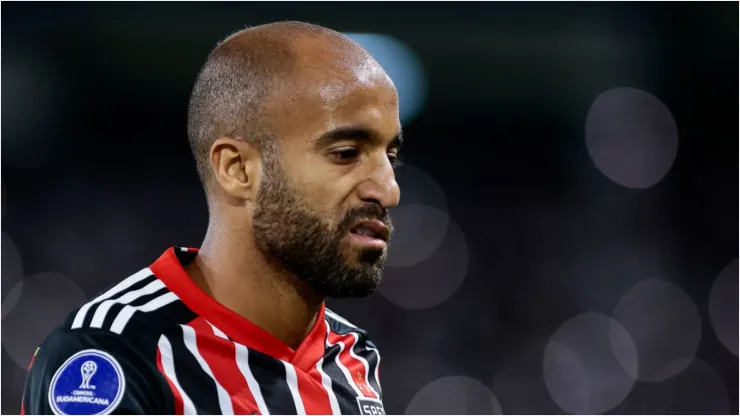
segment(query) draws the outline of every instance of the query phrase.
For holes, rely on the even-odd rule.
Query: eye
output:
[[[394,169],[399,167],[403,165],[403,159],[401,155],[394,153],[389,153],[388,156],[389,160],[391,164]]]
[[[358,149],[354,148],[342,148],[331,152],[331,155],[337,163],[349,163],[356,159],[359,155]]]

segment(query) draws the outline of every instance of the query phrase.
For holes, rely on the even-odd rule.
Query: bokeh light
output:
[[[613,317],[619,321],[630,334],[637,348],[638,360],[637,372],[632,362],[626,361],[619,354],[617,357],[624,368],[634,379],[642,381],[657,382],[671,378],[685,369],[690,363],[690,359],[695,356],[701,337],[701,322],[698,309],[689,296],[673,283],[659,279],[647,279],[636,284],[622,296],[613,312]],[[615,343],[615,352],[618,347]]]
[[[599,414],[611,410],[622,402],[630,392],[635,381],[624,370],[616,359],[612,350],[612,344],[619,344],[619,354],[625,363],[629,363],[633,373],[637,370],[637,353],[628,332],[616,320],[601,314],[592,312],[583,314],[570,319],[559,328],[552,337],[545,351],[543,365],[543,376],[549,392],[553,399],[564,411],[575,414]]]
[[[62,324],[67,315],[75,309],[85,303],[87,297],[79,287],[70,279],[58,273],[50,272],[44,272],[25,278],[22,292],[17,305],[3,320],[2,327],[2,343],[5,350],[15,363],[26,369],[35,350],[44,339],[58,326]]]
[[[425,169],[412,165],[408,163],[404,163],[395,173],[396,179],[401,189],[401,195],[399,207],[407,204],[416,205],[427,205],[438,209],[444,212],[448,212],[448,199],[444,189],[435,178],[430,175]]]
[[[671,379],[660,383],[642,383],[634,408],[635,413],[656,414],[730,414],[730,401],[728,389],[719,373],[707,363],[699,359],[690,359],[691,363],[682,373]]]
[[[543,379],[543,357],[548,341],[542,338],[528,340],[524,343],[503,356],[503,365],[496,371],[492,385],[492,390],[500,402],[504,414],[555,414],[561,412],[550,395]]]
[[[585,128],[587,148],[594,163],[599,170],[614,182],[630,188],[648,188],[659,182],[671,168],[677,153],[678,145],[678,134],[676,124],[670,111],[659,99],[644,91],[632,88],[615,88],[602,93],[596,98],[589,111]]]
[[[439,356],[430,351],[419,348],[414,349],[412,354],[411,349],[395,350],[391,348],[383,354],[381,366],[379,374],[384,392],[384,402],[386,411],[390,414],[402,414],[408,406],[413,397],[426,385],[435,380],[455,373],[450,364],[439,358]],[[378,345],[381,350],[383,345]]]
[[[693,359],[690,364],[680,375],[664,383],[669,388],[673,390],[670,406],[665,410],[665,414],[730,414],[730,407],[728,390],[719,373],[707,363],[698,359]]]
[[[431,256],[439,247],[447,232],[449,219],[447,215],[448,207],[446,195],[441,186],[428,174],[422,169],[405,164],[395,175],[401,189],[401,200],[399,206],[391,211],[391,213],[396,231],[391,242],[388,259],[386,264],[391,267],[407,267],[415,265]]]
[[[721,272],[712,287],[709,300],[709,316],[711,324],[717,337],[724,346],[735,355],[738,355],[738,328],[740,324],[738,318],[738,311],[740,306],[738,300],[739,286],[738,282],[739,278],[738,258],[734,258]]]
[[[15,245],[8,235],[2,232],[1,243],[2,257],[1,268],[1,272],[2,310],[2,319],[16,306],[21,294],[23,286],[23,266],[21,257],[19,252]]]
[[[448,214],[435,208],[422,205],[407,204],[394,209],[392,216],[395,231],[389,249],[387,264],[390,267],[400,268],[413,266],[429,258],[439,247],[446,236],[449,219]]]
[[[370,33],[344,33],[350,38],[364,47],[386,71],[395,84],[399,97],[399,112],[402,123],[409,123],[420,113],[424,106],[426,98],[427,80],[424,68],[416,55],[410,47],[399,40],[387,35]]]
[[[429,308],[440,304],[450,298],[460,287],[467,273],[469,256],[468,245],[462,230],[451,217],[448,221],[448,230],[442,243],[432,256],[412,267],[397,268],[393,267],[386,267],[383,282],[380,286],[379,291],[386,299],[400,307],[411,309],[420,309]],[[425,212],[424,217],[430,219],[446,217],[446,213],[430,207],[415,207],[416,210]]]
[[[463,376],[451,376],[438,379],[430,383],[417,393],[410,402],[405,412],[407,415],[430,414],[502,414],[501,407],[497,399],[488,387],[476,379]]]

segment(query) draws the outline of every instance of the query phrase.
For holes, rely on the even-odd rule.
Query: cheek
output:
[[[300,157],[296,157],[289,175],[296,191],[302,199],[315,214],[320,215],[332,222],[342,219],[346,212],[355,182],[353,177],[340,167],[329,163],[320,156],[305,152]]]

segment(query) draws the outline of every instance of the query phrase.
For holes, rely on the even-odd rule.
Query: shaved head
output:
[[[210,53],[193,89],[188,118],[188,136],[208,198],[210,215],[209,228],[215,227],[254,248],[269,263],[297,278],[315,294],[324,297],[363,297],[373,292],[379,284],[392,226],[387,209],[397,205],[400,195],[394,172],[402,139],[398,114],[398,95],[393,83],[380,65],[359,45],[340,33],[318,26],[297,22],[281,22],[254,27],[229,36]]]
[[[310,74],[314,72],[327,75],[360,60],[372,59],[362,47],[340,33],[323,27],[301,22],[288,21],[261,25],[236,32],[217,45],[209,55],[197,78],[190,100],[188,115],[188,136],[200,178],[207,190],[210,179],[209,153],[214,141],[220,137],[229,137],[246,141],[255,145],[264,153],[268,153],[274,148],[271,141],[277,137],[269,122],[280,123],[281,114],[270,113],[270,103],[275,107],[295,96],[296,89],[305,89],[311,86]]]

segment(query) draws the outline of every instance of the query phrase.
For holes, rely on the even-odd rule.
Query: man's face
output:
[[[392,226],[387,210],[398,204],[400,193],[394,174],[394,165],[400,146],[400,126],[396,91],[385,74],[372,67],[362,74],[349,73],[347,79],[315,80],[306,93],[296,95],[280,109],[289,116],[276,126],[281,138],[272,152],[263,152],[262,176],[253,219],[254,236],[260,250],[306,283],[317,294],[329,297],[364,297],[372,294],[380,283]]]

